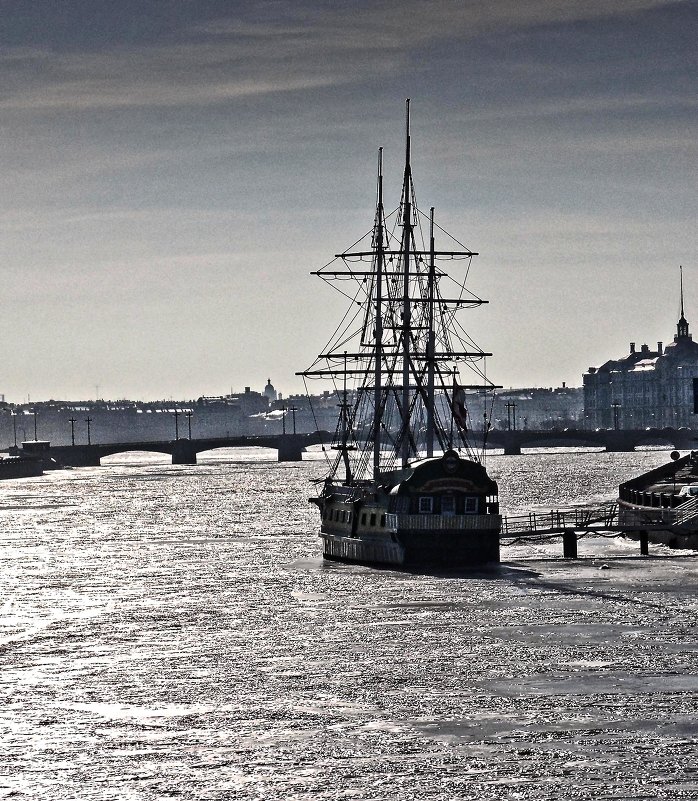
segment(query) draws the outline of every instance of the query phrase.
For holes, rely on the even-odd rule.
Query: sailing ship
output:
[[[410,568],[437,567],[455,569],[499,561],[499,535],[501,528],[497,483],[488,476],[484,463],[485,443],[489,422],[486,412],[479,427],[470,419],[465,401],[467,389],[490,393],[496,388],[486,377],[486,353],[465,333],[456,312],[486,303],[464,285],[475,253],[437,226],[433,207],[427,217],[417,207],[411,167],[410,100],[406,104],[405,162],[400,203],[393,212],[386,214],[383,198],[383,150],[379,149],[374,224],[364,237],[313,274],[330,283],[351,300],[350,307],[327,346],[308,369],[297,374],[306,379],[331,379],[339,401],[338,425],[333,443],[334,459],[325,450],[329,471],[312,502],[320,509],[323,556],[335,560]],[[458,275],[449,275],[444,269],[444,260],[460,268]],[[472,437],[477,426],[482,438],[478,451]],[[473,384],[461,379],[461,370],[469,371]],[[434,242],[437,230],[441,239],[438,250]]]

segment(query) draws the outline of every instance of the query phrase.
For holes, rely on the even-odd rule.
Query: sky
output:
[[[344,312],[342,299],[311,274],[365,233],[373,224],[377,151],[383,146],[386,208],[398,205],[402,174],[405,98],[412,98],[412,171],[421,208],[435,206],[438,222],[479,255],[472,265],[469,287],[489,302],[461,321],[490,357],[488,377],[504,387],[580,385],[586,369],[627,353],[629,343],[671,342],[679,313],[679,265],[683,265],[686,317],[698,336],[698,264],[696,244],[698,137],[698,0],[338,0],[334,2],[218,0],[0,0],[0,265],[2,294],[0,391],[10,401],[95,398],[186,399],[263,387],[268,378],[285,395],[304,388],[294,373],[310,365]]]

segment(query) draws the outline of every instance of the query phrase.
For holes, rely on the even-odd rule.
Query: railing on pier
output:
[[[531,512],[523,515],[502,517],[501,538],[512,538],[559,533],[570,530],[585,532],[592,531],[626,531],[686,526],[698,519],[698,498],[693,497],[673,508],[658,507],[654,508],[634,508],[620,507],[616,504],[598,508],[581,508],[561,511]]]
[[[501,537],[518,537],[522,535],[559,533],[569,529],[580,530],[594,529],[603,530],[618,527],[618,509],[616,504],[595,509],[583,508],[562,511],[552,510],[548,512],[530,512],[523,515],[502,517]]]

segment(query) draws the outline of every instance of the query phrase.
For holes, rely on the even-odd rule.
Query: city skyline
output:
[[[377,149],[384,146],[386,207],[397,206],[401,178],[404,98],[412,97],[413,169],[420,206],[435,205],[440,224],[481,255],[474,260],[469,285],[490,304],[463,318],[466,328],[491,357],[487,374],[503,386],[579,386],[586,369],[627,352],[628,342],[669,341],[679,309],[679,264],[683,264],[686,317],[698,323],[698,294],[695,287],[696,145],[696,2],[655,0],[573,3],[527,0],[464,4],[447,0],[341,4],[151,0],[113,4],[83,0],[40,9],[30,2],[2,2],[3,142],[0,164],[2,177],[3,373],[0,389],[11,402],[56,398],[192,398],[265,385],[268,376],[285,396],[303,391],[293,374],[309,364],[335,325],[344,301],[309,275],[366,232],[372,225]]]

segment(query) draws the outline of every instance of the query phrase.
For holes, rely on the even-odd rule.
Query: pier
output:
[[[669,532],[678,535],[685,534],[686,527],[693,528],[698,517],[698,499],[694,498],[674,509],[638,510],[619,509],[617,504],[595,508],[580,508],[527,513],[519,515],[503,516],[500,540],[503,546],[561,538],[564,558],[576,559],[578,555],[578,540],[585,535],[594,534],[604,536],[635,535],[639,539],[641,555],[649,555],[649,534],[653,531]]]

